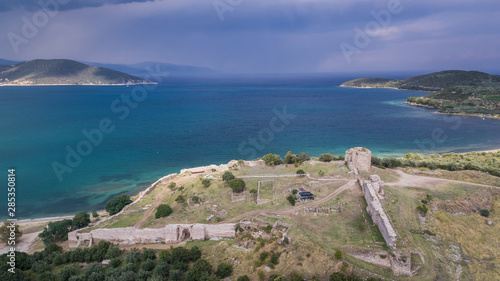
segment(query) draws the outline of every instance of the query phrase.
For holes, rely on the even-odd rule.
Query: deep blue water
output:
[[[17,218],[24,218],[71,214],[83,210],[102,208],[105,201],[110,197],[123,192],[136,193],[161,176],[194,166],[225,163],[232,159],[252,159],[268,153],[307,152],[314,156],[327,152],[343,154],[346,149],[356,146],[368,147],[377,156],[401,156],[409,152],[424,153],[494,149],[500,147],[500,121],[470,117],[445,116],[428,109],[408,106],[402,102],[409,96],[421,96],[425,93],[384,89],[360,89],[344,88],[337,86],[345,79],[309,76],[304,78],[296,77],[195,79],[191,80],[168,79],[154,89],[147,91],[143,101],[137,102],[121,100],[138,88],[121,86],[72,86],[0,87],[0,173],[6,174],[3,183],[6,197],[8,167],[17,169]],[[98,129],[102,120],[107,120],[114,131],[103,134],[102,140],[94,135],[97,145],[92,145],[89,153],[83,130],[92,131]],[[67,146],[76,151],[79,145],[85,155],[79,164],[71,157],[73,168],[66,163]],[[73,171],[60,172],[61,182],[53,168],[55,161]],[[6,217],[6,208],[0,215]],[[126,108],[130,114],[124,116]]]

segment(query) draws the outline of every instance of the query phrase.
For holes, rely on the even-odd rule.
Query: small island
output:
[[[0,86],[28,86],[51,85],[120,85],[143,84],[154,84],[154,82],[147,80],[121,72],[101,67],[92,66],[72,60],[60,59],[45,60],[37,59],[14,65],[0,65]]]
[[[500,115],[500,76],[477,71],[448,70],[397,80],[393,79],[375,78],[361,78],[344,82],[341,86],[346,87],[369,88],[391,88],[395,89],[419,91],[431,92],[431,94],[421,97],[408,97],[407,102],[412,105],[421,106],[438,109],[440,113],[470,115],[477,115],[492,118],[498,118]]]

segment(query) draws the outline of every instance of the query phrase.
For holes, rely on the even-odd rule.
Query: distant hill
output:
[[[340,86],[355,87],[384,88],[392,88],[410,90],[427,91],[432,92],[437,91],[454,86],[464,86],[485,85],[489,83],[496,83],[500,82],[500,76],[477,71],[449,70],[416,76],[404,79],[397,80],[378,78],[363,78],[347,81]]]
[[[126,73],[143,78],[149,75],[148,67],[156,72],[158,66],[161,73],[160,77],[161,76],[201,76],[214,74],[217,72],[211,68],[185,65],[180,65],[165,63],[161,63],[148,61],[135,64],[107,64],[91,62],[84,62],[90,65],[107,68]]]
[[[61,59],[46,60],[38,59],[18,64],[12,67],[4,65],[0,66],[0,84],[7,85],[100,85],[115,85],[131,83],[136,84],[152,83],[151,81],[145,80],[138,77],[117,71],[100,67],[92,66],[71,60]]]
[[[0,59],[0,65],[15,65],[25,62],[23,61],[14,61],[2,59]]]

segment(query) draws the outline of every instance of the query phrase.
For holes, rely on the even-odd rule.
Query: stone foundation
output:
[[[230,237],[235,237],[235,224],[215,224],[211,225],[205,224],[171,224],[161,228],[146,228],[142,229],[131,227],[124,228],[98,229],[93,230],[89,233],[78,233],[78,230],[68,233],[69,246],[73,248],[81,245],[84,243],[89,246],[102,240],[120,244],[148,244],[166,242],[164,243],[180,242],[186,240],[203,240],[211,238]]]

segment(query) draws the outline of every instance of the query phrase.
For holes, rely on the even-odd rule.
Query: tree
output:
[[[168,186],[171,190],[174,190],[176,186],[176,183],[174,182],[170,182]]]
[[[296,200],[295,196],[291,195],[289,195],[286,199],[289,201],[292,206],[294,206],[296,202]]]
[[[118,195],[111,199],[107,201],[106,205],[105,206],[106,211],[111,215],[113,215],[121,211],[124,207],[133,202],[127,194],[120,194],[122,195]]]
[[[232,265],[228,263],[222,262],[221,264],[220,262],[215,273],[218,277],[222,279],[228,277],[232,275],[233,271],[233,267]]]
[[[296,162],[297,160],[297,159],[296,155],[292,154],[291,150],[290,152],[289,150],[285,156],[284,163],[287,164],[292,164]]]
[[[157,219],[162,217],[166,217],[172,214],[173,210],[172,209],[169,205],[165,204],[160,204],[157,208],[155,215],[156,220]]]
[[[99,216],[96,210],[93,210],[92,213],[92,217],[94,218],[98,218]]]
[[[257,198],[257,196],[258,190],[254,188],[253,188],[249,190],[250,193],[253,197],[255,201]]]
[[[341,250],[336,250],[335,254],[335,258],[338,260],[340,260],[342,258],[342,254]]]
[[[72,265],[66,265],[60,270],[57,276],[59,281],[65,281],[69,280],[71,276],[73,276],[77,274],[77,272],[76,268]]]
[[[302,152],[297,156],[297,161],[300,163],[302,163],[306,161],[309,161],[310,160],[310,156],[309,153],[305,152],[306,153]]]
[[[202,181],[202,185],[206,188],[208,188],[211,184],[211,183],[210,179],[203,179]]]
[[[306,174],[304,170],[300,169],[296,171],[296,174],[300,176],[304,176]]]
[[[67,241],[67,235],[71,230],[73,226],[73,221],[69,219],[65,219],[65,220],[53,222],[49,222],[47,227],[39,234],[39,238],[43,241],[45,245],[47,245],[53,242],[60,241]]]
[[[264,156],[263,155],[263,159],[266,165],[270,165],[271,166],[283,164],[283,161],[279,155],[273,154],[268,154]]]
[[[190,260],[193,261],[193,262],[196,261],[201,258],[202,253],[198,246],[194,246],[189,250]]]
[[[171,256],[171,260],[174,261],[181,261],[187,263],[190,261],[190,254],[188,249],[182,247],[178,247],[173,249],[172,248]]]
[[[329,153],[324,153],[326,154],[321,154],[319,157],[319,161],[326,162],[330,162],[334,160],[334,155],[333,155]]]
[[[7,244],[8,244],[12,232],[14,235],[14,240],[11,240],[17,242],[22,235],[22,231],[20,229],[18,224],[12,224],[12,223],[8,221],[4,221],[2,226],[0,226],[0,242]]]
[[[241,179],[237,178],[230,180],[229,185],[233,191],[238,192],[239,192],[245,189],[246,185],[245,181]]]
[[[90,222],[90,215],[88,212],[84,211],[76,214],[75,215],[73,219],[73,226],[76,228],[82,228],[88,226]]]
[[[235,178],[235,176],[233,175],[234,174],[228,171],[227,171],[222,175],[222,179],[228,184],[231,180]]]
[[[149,259],[145,261],[141,264],[142,269],[146,271],[150,271],[154,269],[155,265],[154,261],[150,259]]]

